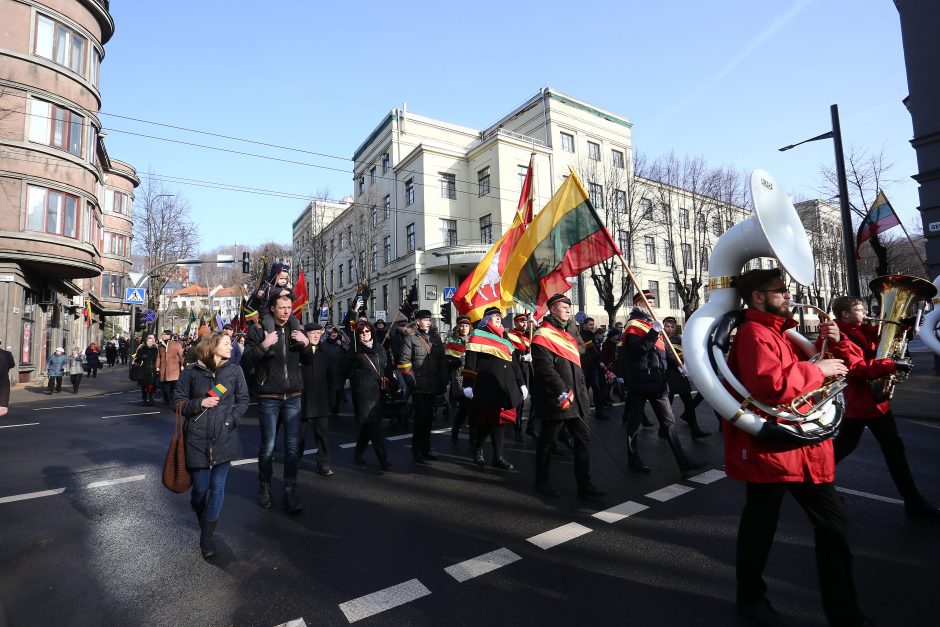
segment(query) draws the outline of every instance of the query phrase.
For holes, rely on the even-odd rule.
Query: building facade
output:
[[[106,0],[63,1],[0,0],[0,147],[0,295],[0,340],[16,357],[19,381],[26,381],[40,373],[54,347],[82,346],[103,340],[105,316],[124,314],[117,288],[123,285],[129,266],[132,193],[138,182],[133,166],[108,158],[100,131],[99,69],[106,43],[115,31]],[[90,306],[90,321],[83,313]]]

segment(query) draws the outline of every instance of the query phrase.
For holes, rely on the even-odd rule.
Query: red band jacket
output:
[[[820,387],[824,378],[821,370],[798,356],[796,348],[783,333],[796,325],[795,321],[749,307],[746,311],[744,322],[738,327],[728,361],[731,370],[754,398],[768,405],[787,404],[796,397]],[[761,440],[727,423],[723,431],[724,437],[726,472],[731,478],[756,483],[793,482],[828,483],[834,480],[835,461],[831,440],[799,446],[788,446]]]
[[[887,414],[890,410],[890,401],[886,400],[876,404],[870,385],[872,380],[891,374],[897,369],[894,360],[889,358],[881,359],[874,358],[877,349],[878,331],[876,327],[859,323],[848,323],[836,322],[842,337],[840,343],[828,345],[835,358],[843,359],[848,369],[847,384],[843,394],[846,402],[845,419],[859,419],[874,418]],[[821,340],[817,340],[817,348],[821,347]]]

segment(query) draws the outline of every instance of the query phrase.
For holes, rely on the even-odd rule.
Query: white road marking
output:
[[[548,549],[591,532],[591,529],[580,524],[573,522],[526,539],[527,541],[543,549]]]
[[[4,425],[0,426],[0,428],[10,428],[26,426],[32,426],[40,424],[41,423],[22,423],[24,424]]]
[[[645,495],[648,498],[662,502],[664,502],[681,495],[685,494],[694,490],[694,488],[678,484],[674,484]]]
[[[31,499],[54,495],[62,494],[65,490],[65,487],[56,489],[10,496],[0,498],[0,504],[5,503]]]
[[[386,438],[386,440],[391,441],[396,441],[411,438],[413,437],[412,434],[403,434],[401,435],[391,436]]]
[[[451,430],[451,428],[445,428],[441,429],[433,430],[430,432],[433,434],[438,434],[449,433]]]
[[[355,622],[431,594],[430,590],[417,579],[413,579],[402,583],[340,604],[339,607],[350,623]]]
[[[353,443],[347,443],[339,445],[339,448],[343,449],[347,449],[355,447],[357,443],[355,442],[351,442]]]
[[[125,483],[133,482],[143,480],[145,479],[145,475],[137,475],[111,480],[104,480],[91,483],[85,487],[89,489],[108,486]]]
[[[276,626],[274,627],[307,627],[305,621],[301,618],[289,621]]]
[[[306,455],[315,454],[318,452],[318,448],[315,448],[311,449],[307,449],[303,451],[303,455]]]
[[[257,463],[258,459],[256,458],[245,458],[247,459],[236,460],[231,462],[231,465],[234,466],[243,465],[251,463]]]
[[[895,498],[887,497],[865,492],[850,489],[836,486],[836,490],[840,492],[853,495],[893,504],[904,504],[904,501]]]
[[[702,484],[709,484],[714,482],[727,476],[725,472],[715,469],[711,469],[699,475],[689,478],[690,481]]]
[[[508,549],[502,548],[448,567],[443,570],[459,582],[463,582],[475,577],[482,575],[519,560],[522,558]]]
[[[648,506],[632,501],[628,501],[614,507],[593,514],[593,517],[605,522],[614,523],[632,515],[648,509]]]
[[[931,423],[914,420],[908,420],[906,422],[926,427],[936,429],[940,429],[940,424],[936,423]]]
[[[79,404],[75,405],[61,406],[49,407],[37,408],[33,408],[33,411],[38,411],[49,410],[69,408],[83,407],[87,406],[84,404]]]
[[[160,414],[160,411],[153,411],[149,412],[144,412],[127,414],[106,416],[102,416],[103,419],[109,418],[113,418],[134,416],[147,415]]]

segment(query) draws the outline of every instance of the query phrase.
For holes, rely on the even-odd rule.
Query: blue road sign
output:
[[[452,300],[455,295],[456,291],[456,287],[445,287],[443,293],[444,301],[447,302],[453,301]]]
[[[329,317],[329,308],[325,307],[323,307],[320,311],[319,318],[322,320],[327,320]]]
[[[148,309],[144,312],[143,317],[146,322],[151,324],[156,322],[158,316],[156,311]]]
[[[124,303],[135,305],[142,305],[145,303],[146,291],[144,288],[135,288],[126,288]]]
[[[575,314],[575,318],[576,322],[580,325],[584,323],[584,321],[587,317],[586,313],[582,311],[580,311]]]

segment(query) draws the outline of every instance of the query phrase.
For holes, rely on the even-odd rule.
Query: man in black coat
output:
[[[539,434],[536,463],[536,491],[548,496],[557,497],[559,493],[549,480],[550,451],[562,428],[567,428],[574,440],[575,472],[579,496],[586,498],[599,497],[606,494],[594,486],[590,480],[588,431],[583,419],[589,408],[589,397],[581,363],[577,340],[567,332],[571,315],[571,301],[562,294],[556,294],[546,301],[549,311],[533,338],[531,350],[534,371],[533,398],[543,425]]]
[[[673,454],[682,473],[703,467],[704,463],[690,460],[683,451],[677,434],[674,417],[667,396],[667,372],[668,366],[665,342],[662,337],[663,323],[654,319],[650,310],[644,307],[644,297],[650,308],[654,307],[656,301],[651,291],[636,294],[633,308],[624,332],[619,364],[620,375],[626,380],[629,397],[625,412],[628,435],[628,466],[635,471],[648,473],[652,469],[641,459],[638,448],[638,431],[644,415],[646,402],[650,404],[667,438]]]
[[[6,415],[8,411],[11,385],[10,384],[9,371],[15,367],[15,361],[12,353],[4,349],[0,346],[0,416]]]
[[[443,392],[447,383],[447,370],[445,365],[443,344],[438,334],[430,332],[432,315],[429,310],[419,310],[415,315],[416,328],[413,334],[403,335],[397,362],[398,371],[402,375],[411,394],[414,418],[413,427],[412,452],[415,463],[424,464],[438,459],[431,449],[430,434],[436,395]]]
[[[605,393],[604,395],[605,385],[601,370],[600,347],[595,344],[596,327],[594,318],[586,317],[580,331],[580,336],[584,346],[584,352],[582,356],[582,367],[588,386],[592,392],[595,414],[596,419],[604,419]]]
[[[327,438],[332,404],[335,397],[333,379],[330,375],[330,354],[319,345],[324,328],[318,323],[308,323],[303,327],[309,344],[301,353],[301,366],[303,378],[303,388],[301,418],[299,430],[299,451],[302,458],[305,445],[305,436],[308,426],[313,426],[317,448],[317,461],[316,472],[321,476],[330,477],[335,474],[330,467],[330,457]]]

